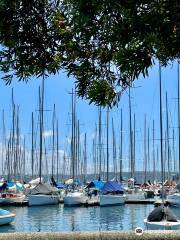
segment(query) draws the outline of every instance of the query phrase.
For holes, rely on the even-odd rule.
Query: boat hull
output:
[[[129,193],[131,194],[126,194],[126,200],[128,201],[132,201],[145,200],[145,196],[144,193]]]
[[[4,225],[9,224],[14,220],[15,216],[15,214],[11,213],[7,215],[4,215],[0,216],[0,225]]]
[[[16,197],[12,196],[12,197],[9,195],[5,196],[7,197],[0,197],[0,205],[12,205],[18,203],[23,203],[25,199],[25,195],[15,196]]]
[[[150,222],[146,220],[148,219],[144,219],[145,227],[146,225],[147,230],[179,230],[180,228],[180,221],[178,220],[177,222],[173,222],[164,220],[159,222]]]
[[[114,195],[108,194],[106,195],[100,195],[99,198],[99,205],[102,206],[116,205],[120,205],[125,203],[125,196],[123,195]]]
[[[177,194],[174,194],[167,196],[167,202],[171,204],[172,205],[179,205],[180,207],[180,194],[176,193]]]
[[[59,203],[59,196],[57,195],[50,195],[40,194],[38,195],[29,195],[28,198],[28,205],[31,206],[49,205],[54,205]]]
[[[67,206],[80,206],[86,203],[88,199],[89,198],[83,195],[85,194],[79,193],[72,193],[68,194],[68,195],[64,197],[64,205]]]

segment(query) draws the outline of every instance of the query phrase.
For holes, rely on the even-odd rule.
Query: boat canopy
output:
[[[110,193],[114,192],[118,193],[122,193],[124,192],[124,188],[121,183],[120,183],[116,181],[108,181],[108,183],[107,181],[101,189],[99,189],[103,192],[101,193]]]
[[[57,193],[58,191],[58,189],[52,186],[48,183],[39,183],[38,185],[28,191],[28,194],[33,195],[44,194],[48,194]]]
[[[91,182],[90,182],[86,188],[95,188],[99,190],[99,189],[103,188],[104,184],[101,180],[95,180]]]
[[[172,222],[176,222],[178,221],[176,217],[168,207],[164,206],[160,205],[162,206],[155,207],[154,209],[149,215],[147,220],[150,222],[159,222],[165,219],[168,221]]]

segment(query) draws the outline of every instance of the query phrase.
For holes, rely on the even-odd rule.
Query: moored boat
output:
[[[144,223],[145,223],[147,229],[150,230],[176,230],[180,229],[180,222],[170,210],[167,206],[161,205],[162,206],[155,207],[155,208],[149,215],[147,219],[144,219]]]
[[[28,205],[30,206],[47,205],[58,204],[60,199],[60,195],[58,193],[58,189],[55,188],[50,185],[51,184],[45,183],[39,183],[37,186],[32,189],[30,189],[27,195],[28,199]]]
[[[70,192],[66,194],[68,195],[64,196],[64,205],[67,206],[79,206],[86,203],[88,199],[88,195],[87,197],[84,193],[80,192],[76,191],[78,192],[74,191],[76,192]]]
[[[15,218],[15,214],[3,209],[0,209],[0,225],[5,225],[11,223],[14,219]]]

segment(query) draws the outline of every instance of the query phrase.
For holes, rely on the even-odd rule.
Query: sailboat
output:
[[[108,133],[109,123],[109,109],[107,109],[107,171],[106,175],[107,173],[106,179],[107,177],[107,181],[104,185],[100,190],[99,199],[99,205],[102,206],[125,204],[125,199],[124,190],[122,186],[116,181],[109,181],[109,143],[108,139],[109,131]]]
[[[58,193],[58,189],[57,189],[53,187],[48,183],[43,183],[42,180],[42,157],[43,137],[43,117],[44,97],[44,79],[43,79],[41,92],[39,87],[39,104],[40,110],[39,108],[40,114],[40,149],[39,154],[40,152],[39,159],[39,182],[34,188],[30,189],[29,190],[27,195],[28,199],[28,205],[30,206],[43,205],[58,204],[60,199],[60,197]]]
[[[163,130],[162,111],[162,98],[161,79],[161,67],[159,64],[159,103],[160,123],[160,149],[161,163],[161,167],[162,187],[162,205],[158,207],[155,207],[155,208],[149,215],[147,219],[144,219],[144,222],[148,230],[175,230],[179,228],[180,226],[180,222],[176,217],[165,204],[164,197],[164,170],[163,151]]]
[[[64,205],[67,206],[71,207],[72,206],[79,206],[83,204],[85,204],[88,199],[88,198],[84,193],[79,191],[75,189],[75,161],[77,164],[76,159],[76,153],[75,148],[77,143],[76,140],[76,116],[75,111],[76,109],[74,96],[73,89],[72,92],[72,130],[71,150],[71,154],[72,172],[72,187],[71,191],[67,192],[63,199],[64,201]]]
[[[173,191],[175,192],[173,193],[172,193],[167,196],[167,200],[170,205],[177,206],[179,207],[180,205],[180,189],[179,184],[180,186],[179,182],[176,187]],[[178,142],[179,148],[178,146],[179,154],[179,160],[180,158],[180,97],[179,86],[180,88],[179,83],[180,81],[179,76],[180,78],[179,68],[179,62],[178,65],[178,69],[177,67],[178,77],[178,87],[177,85],[178,94],[177,99],[178,97],[178,130],[179,134],[178,138]],[[179,174],[180,172],[180,161],[179,163]]]

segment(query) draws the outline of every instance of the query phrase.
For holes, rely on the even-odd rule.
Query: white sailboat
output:
[[[69,192],[64,198],[64,205],[67,206],[79,206],[85,204],[87,202],[88,198],[84,193],[80,192],[76,191],[78,192],[74,191],[76,192]]]
[[[59,190],[54,187],[53,187],[48,183],[39,183],[38,185],[31,189],[29,189],[29,191],[27,195],[28,199],[28,205],[30,206],[47,205],[51,205],[58,204],[60,199],[60,197],[58,191]]]
[[[125,203],[125,199],[124,190],[120,184],[116,181],[109,181],[109,144],[109,140],[108,138],[109,134],[108,129],[109,131],[109,109],[107,109],[107,173],[106,171],[107,176],[107,178],[106,176],[107,181],[104,185],[100,192],[99,197],[99,205],[101,206],[116,205],[120,205]]]
[[[106,182],[101,190],[101,193],[99,195],[99,205],[101,206],[116,205],[120,205],[125,203],[126,195],[123,194],[124,191],[121,185],[116,181],[109,181],[107,182]]]
[[[155,208],[149,215],[147,219],[144,219],[144,222],[148,230],[176,230],[180,228],[180,222],[170,210],[166,205],[165,207],[164,198],[164,170],[163,151],[163,138],[162,140],[163,135],[163,131],[162,112],[162,104],[161,85],[161,68],[159,64],[159,99],[160,105],[159,103],[160,115],[160,145],[161,167],[162,187],[162,205],[158,207],[155,207]]]
[[[29,206],[44,205],[58,204],[60,199],[60,197],[58,193],[58,189],[57,189],[53,187],[48,183],[42,183],[42,160],[43,140],[43,123],[44,119],[43,115],[44,103],[44,78],[42,82],[42,86],[41,90],[39,87],[39,113],[40,111],[39,118],[39,138],[40,136],[39,143],[40,147],[39,152],[39,183],[35,185],[36,186],[30,189],[29,190],[27,195],[28,199],[28,204]]]
[[[73,90],[72,91],[72,126],[71,130],[72,130],[71,150],[71,154],[72,172],[72,179],[69,179],[69,183],[67,180],[66,183],[72,185],[72,189],[63,197],[64,205],[65,206],[71,207],[75,206],[79,206],[87,202],[88,198],[81,190],[81,192],[77,189],[75,189],[75,177],[77,173],[75,171],[75,162],[77,162],[77,158],[75,149],[77,144],[77,138],[75,128],[76,130],[76,114],[75,109],[76,111],[76,105],[75,98]]]

